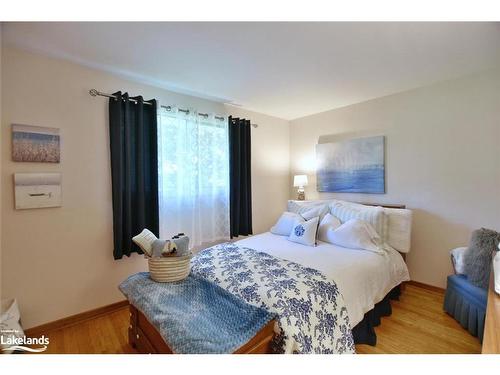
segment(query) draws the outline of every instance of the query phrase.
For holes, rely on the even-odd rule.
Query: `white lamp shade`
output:
[[[308,185],[308,180],[307,175],[295,175],[294,178],[294,187],[303,187]]]

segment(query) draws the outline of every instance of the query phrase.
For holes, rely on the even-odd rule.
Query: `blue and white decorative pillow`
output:
[[[288,238],[290,241],[310,246],[316,246],[316,234],[318,226],[319,216],[312,219],[307,221],[296,220],[293,225],[292,230]]]

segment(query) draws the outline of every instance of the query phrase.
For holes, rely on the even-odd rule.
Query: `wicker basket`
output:
[[[192,259],[192,254],[178,257],[177,256],[167,257],[148,258],[148,264],[151,278],[158,282],[173,282],[183,280],[189,275],[191,266],[190,260]]]

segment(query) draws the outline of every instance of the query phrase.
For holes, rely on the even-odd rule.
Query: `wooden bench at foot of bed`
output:
[[[157,330],[138,309],[131,305],[130,306],[129,344],[140,353],[145,354],[173,354],[173,352]],[[271,353],[271,343],[274,336],[274,328],[275,320],[272,320],[248,342],[232,354],[262,354]]]

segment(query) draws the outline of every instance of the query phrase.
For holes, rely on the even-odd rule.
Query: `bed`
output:
[[[349,312],[350,322],[353,327],[362,321],[365,314],[374,308],[375,304],[379,302],[392,290],[403,282],[409,280],[408,270],[401,255],[396,250],[389,250],[387,257],[365,251],[355,251],[331,244],[318,241],[318,246],[309,248],[305,252],[303,245],[288,241],[285,237],[266,232],[243,240],[237,241],[236,244],[242,246],[265,252],[277,257],[287,259],[320,271],[328,277],[333,278],[341,290]]]
[[[399,286],[410,279],[403,254],[390,247],[385,255],[349,249],[319,241],[316,247],[309,247],[288,241],[286,237],[267,232],[231,243],[224,244],[204,250],[193,259],[193,273],[216,283],[249,303],[275,309],[279,316],[274,323],[274,336],[269,324],[242,348],[234,352],[245,353],[284,352],[289,353],[349,353],[354,352],[354,342],[376,344],[376,336],[372,327],[379,323],[380,315],[390,315],[389,299],[399,295]],[[131,303],[130,343],[141,352],[166,353],[172,352],[168,345],[143,312]],[[282,295],[275,299],[275,291],[282,287],[276,282],[283,273],[287,276],[281,280],[298,280],[299,286],[295,288],[297,294]],[[300,309],[290,310],[293,303],[305,298],[312,307],[306,316],[286,322],[285,315],[301,315]],[[252,272],[238,273],[237,268],[241,264],[250,265]],[[278,277],[266,273],[266,262],[272,265]],[[251,279],[242,284],[237,276],[252,273]],[[403,206],[390,206],[385,209],[402,211]],[[409,245],[409,232],[405,233],[405,241]],[[256,296],[248,293],[248,286],[253,286],[251,290]],[[398,229],[392,235],[399,236]],[[298,203],[289,201],[289,206]],[[312,344],[311,337],[315,340]]]

